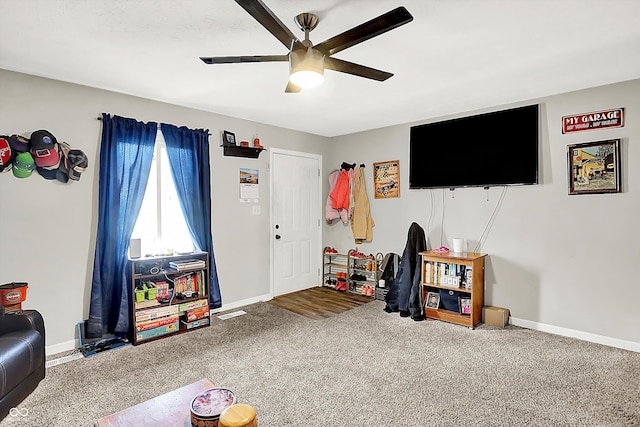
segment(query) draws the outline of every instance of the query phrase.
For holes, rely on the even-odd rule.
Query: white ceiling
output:
[[[399,6],[405,6],[415,19],[410,23],[338,53],[336,57],[396,74],[387,81],[379,82],[327,70],[323,86],[297,94],[284,94],[289,71],[287,62],[207,65],[198,59],[203,56],[287,54],[287,49],[233,0],[0,0],[0,68],[91,86],[325,136],[334,136],[506,104],[606,84],[640,78],[640,0],[264,0],[267,6],[301,39],[305,38],[292,19],[301,12],[318,13],[321,21],[309,37],[316,44]]]

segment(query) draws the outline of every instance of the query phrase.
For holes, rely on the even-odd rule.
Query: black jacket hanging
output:
[[[421,257],[419,253],[426,250],[426,241],[424,231],[421,226],[414,222],[409,228],[407,242],[400,263],[399,269],[394,282],[393,282],[385,299],[386,305],[384,310],[388,312],[395,312],[399,311],[401,317],[406,317],[411,316],[412,319],[418,321],[425,318],[422,306],[421,283]]]

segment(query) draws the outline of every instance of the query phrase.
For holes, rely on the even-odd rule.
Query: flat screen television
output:
[[[409,189],[437,188],[480,187],[515,185],[529,185],[538,183],[538,152],[539,122],[538,104],[415,126],[410,128],[409,176]]]

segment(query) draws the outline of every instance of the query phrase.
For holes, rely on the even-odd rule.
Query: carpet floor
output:
[[[29,410],[26,417],[7,417],[0,426],[92,426],[96,419],[204,378],[233,391],[240,402],[251,404],[257,411],[260,427],[396,426],[640,426],[640,353],[628,351],[516,327],[500,329],[482,325],[474,330],[440,321],[418,321],[383,312],[384,302],[373,301],[324,320],[312,320],[263,302],[242,308],[247,314],[223,321],[213,316],[211,327],[133,347],[127,346],[49,368],[43,382],[20,406]]]

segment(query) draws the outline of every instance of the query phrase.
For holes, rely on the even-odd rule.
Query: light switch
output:
[[[260,215],[261,213],[261,207],[258,205],[254,205],[256,206],[252,206],[252,215]]]

